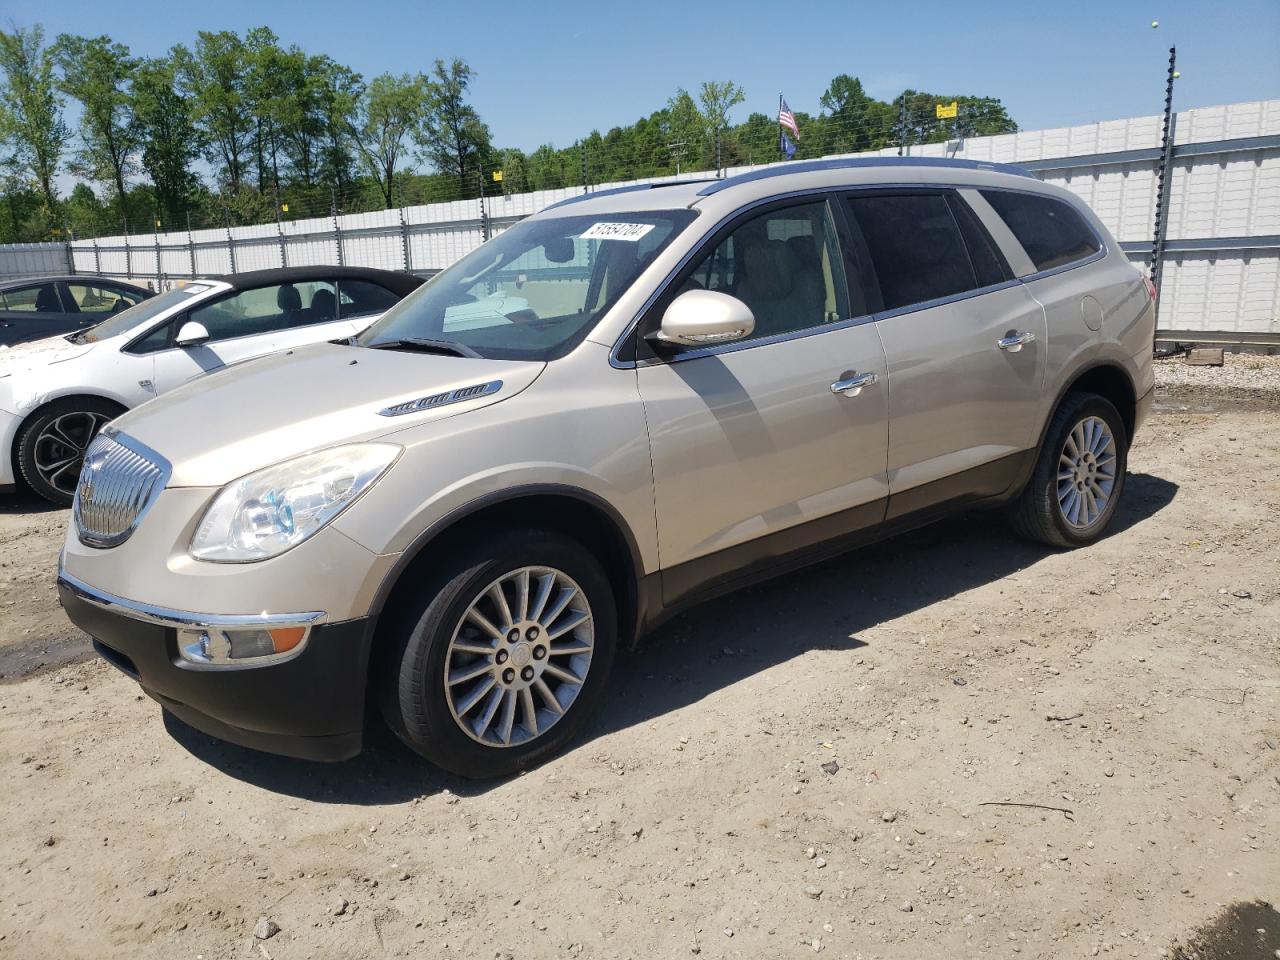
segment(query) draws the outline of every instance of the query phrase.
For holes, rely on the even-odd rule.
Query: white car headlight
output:
[[[345,445],[295,458],[248,475],[227,485],[219,492],[201,520],[191,544],[191,554],[197,559],[218,562],[250,562],[274,557],[306,540],[325,526],[354,501],[387,470],[402,450],[399,446],[377,443]]]

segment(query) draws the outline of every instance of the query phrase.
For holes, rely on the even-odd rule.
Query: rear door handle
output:
[[[1014,353],[1019,352],[1024,345],[1035,341],[1036,338],[1033,332],[1028,331],[1007,336],[996,341],[996,345],[1001,349]]]
[[[858,396],[864,387],[875,384],[878,380],[877,374],[873,371],[837,380],[830,385],[830,389],[833,394],[851,398]]]

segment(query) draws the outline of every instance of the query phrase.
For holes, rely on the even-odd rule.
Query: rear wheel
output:
[[[60,506],[71,506],[84,457],[89,444],[103,426],[123,412],[123,408],[108,401],[91,398],[71,398],[51,403],[25,424],[17,439],[17,463],[22,476],[35,493]]]
[[[410,748],[443,768],[467,777],[502,776],[532,766],[551,756],[579,731],[602,697],[617,641],[613,592],[595,557],[576,541],[550,531],[481,532],[407,604],[394,622],[395,647],[384,668],[380,702],[390,726]]]
[[[1056,547],[1075,547],[1091,543],[1101,536],[1114,516],[1123,488],[1127,462],[1128,439],[1123,421],[1115,408],[1106,398],[1090,393],[1072,393],[1066,397],[1052,419],[1031,480],[1010,507],[1010,518],[1016,530],[1026,537]]]

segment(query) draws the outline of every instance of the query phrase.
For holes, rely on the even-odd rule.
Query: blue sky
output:
[[[307,3],[220,2],[37,0],[0,0],[0,22],[43,23],[50,37],[61,32],[112,35],[140,54],[155,55],[205,29],[243,30],[262,23],[311,52],[324,52],[365,74],[425,70],[436,57],[461,56],[477,71],[472,98],[499,145],[530,149],[547,140],[564,146],[587,132],[633,121],[659,107],[680,86],[693,90],[705,79],[735,79],[748,93],[732,119],[743,120],[750,110],[773,113],[781,89],[794,109],[814,112],[831,76],[843,72],[858,76],[871,94],[888,99],[905,86],[937,92],[997,96],[1025,130],[1156,113],[1161,109],[1167,48],[1177,43],[1181,73],[1176,100],[1178,108],[1280,97],[1280,0],[1210,2],[1078,2],[1052,5],[994,0],[980,4],[828,2],[609,3],[549,2],[392,3],[381,0],[311,0]]]

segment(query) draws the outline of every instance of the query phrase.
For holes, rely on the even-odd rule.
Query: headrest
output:
[[[301,297],[299,291],[291,284],[279,286],[276,299],[278,307],[284,311],[293,311],[301,308]]]
[[[309,307],[314,315],[332,318],[336,316],[336,298],[332,291],[325,289],[320,289],[314,293]]]

